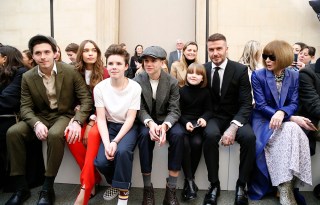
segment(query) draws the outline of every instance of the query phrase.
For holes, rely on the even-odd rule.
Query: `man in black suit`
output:
[[[219,144],[226,146],[231,146],[236,140],[240,145],[240,156],[239,177],[237,181],[235,201],[235,204],[248,204],[247,194],[245,188],[254,162],[255,150],[255,136],[251,127],[248,121],[252,108],[252,103],[251,88],[248,75],[247,67],[239,63],[227,59],[227,55],[228,49],[226,39],[224,35],[217,33],[210,36],[207,41],[208,53],[211,61],[205,64],[208,80],[208,87],[211,89],[213,109],[213,117],[209,122],[204,132],[205,140],[203,144],[203,150],[208,172],[208,178],[210,186],[203,202],[204,205],[211,204],[217,204],[217,198],[220,193],[220,184],[218,176],[219,162]]]
[[[307,66],[299,71],[299,96],[300,104],[299,113],[303,116],[309,118],[313,124],[317,126],[320,120],[320,57],[315,64],[311,64]],[[316,132],[305,130],[308,136],[311,150],[311,155],[315,155],[316,141],[316,137],[320,135],[319,131]],[[320,200],[320,183],[314,189],[314,195]]]

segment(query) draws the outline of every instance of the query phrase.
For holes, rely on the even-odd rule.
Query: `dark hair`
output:
[[[140,44],[139,44],[135,46],[135,51],[134,55],[136,58],[137,56],[138,58],[137,49],[139,46],[142,47],[143,50],[143,46]]]
[[[79,45],[75,43],[70,43],[70,45],[69,43],[65,49],[66,52],[72,52],[77,53],[79,48]]]
[[[105,53],[106,61],[107,62],[108,62],[108,58],[112,55],[118,55],[123,57],[125,62],[125,65],[128,65],[129,63],[129,53],[119,45],[117,45],[113,44],[109,46]]]
[[[126,45],[127,44],[123,43],[118,44],[123,48],[126,46]]]
[[[2,65],[0,65],[0,84],[5,84],[5,85],[9,84],[12,80],[16,72],[19,68],[24,66],[23,62],[23,58],[21,52],[17,49],[15,47],[9,46],[0,46],[0,55],[7,58],[6,62]]]
[[[212,35],[208,37],[207,41],[215,41],[222,40],[226,42],[226,38],[223,34],[217,33],[213,34]]]
[[[315,56],[316,50],[316,48],[311,46],[307,46],[308,50],[308,53],[311,57]]]
[[[83,40],[80,45],[77,53],[76,64],[76,68],[83,77],[84,79],[85,77],[85,63],[83,60],[83,54],[84,48],[87,43],[92,43],[97,51],[97,59],[93,66],[92,75],[91,73],[90,82],[90,88],[92,88],[101,81],[103,80],[103,76],[104,72],[103,62],[101,56],[101,51],[97,45],[93,40]]]
[[[29,60],[32,60],[31,67],[31,68],[36,66],[37,65],[33,59],[32,56],[32,52],[31,54],[30,50],[25,50],[21,53],[25,53]],[[28,67],[28,65],[24,65],[27,67]]]
[[[301,50],[299,51],[301,51],[306,47],[308,46],[304,43],[302,42],[295,42],[297,43],[293,43],[300,46]]]

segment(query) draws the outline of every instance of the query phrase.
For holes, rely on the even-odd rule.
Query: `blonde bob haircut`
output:
[[[186,78],[188,74],[193,74],[194,72],[194,68],[196,73],[196,74],[201,75],[203,76],[203,80],[204,81],[200,82],[199,86],[202,88],[206,87],[207,85],[207,80],[206,71],[205,67],[201,64],[195,62],[191,64],[190,64],[187,69],[187,73]],[[186,80],[186,85],[190,85],[187,80],[187,78]]]
[[[275,62],[277,71],[278,70],[280,69],[284,69],[287,67],[291,65],[294,59],[294,55],[293,53],[292,46],[288,43],[285,41],[279,40],[275,40],[273,41],[272,41],[265,46],[263,50],[263,54],[268,55],[274,55],[276,58]],[[263,64],[266,68],[266,63],[264,59],[263,62]]]

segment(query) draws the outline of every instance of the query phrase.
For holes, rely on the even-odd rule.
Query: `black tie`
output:
[[[219,98],[220,96],[220,77],[218,71],[221,68],[219,67],[215,67],[214,76],[213,74],[212,83],[212,89],[215,95]]]

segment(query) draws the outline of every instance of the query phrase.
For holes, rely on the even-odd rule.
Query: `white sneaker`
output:
[[[118,196],[119,192],[118,189],[114,188],[110,186],[111,187],[107,187],[107,188],[103,195],[104,200],[110,201],[111,200]]]

